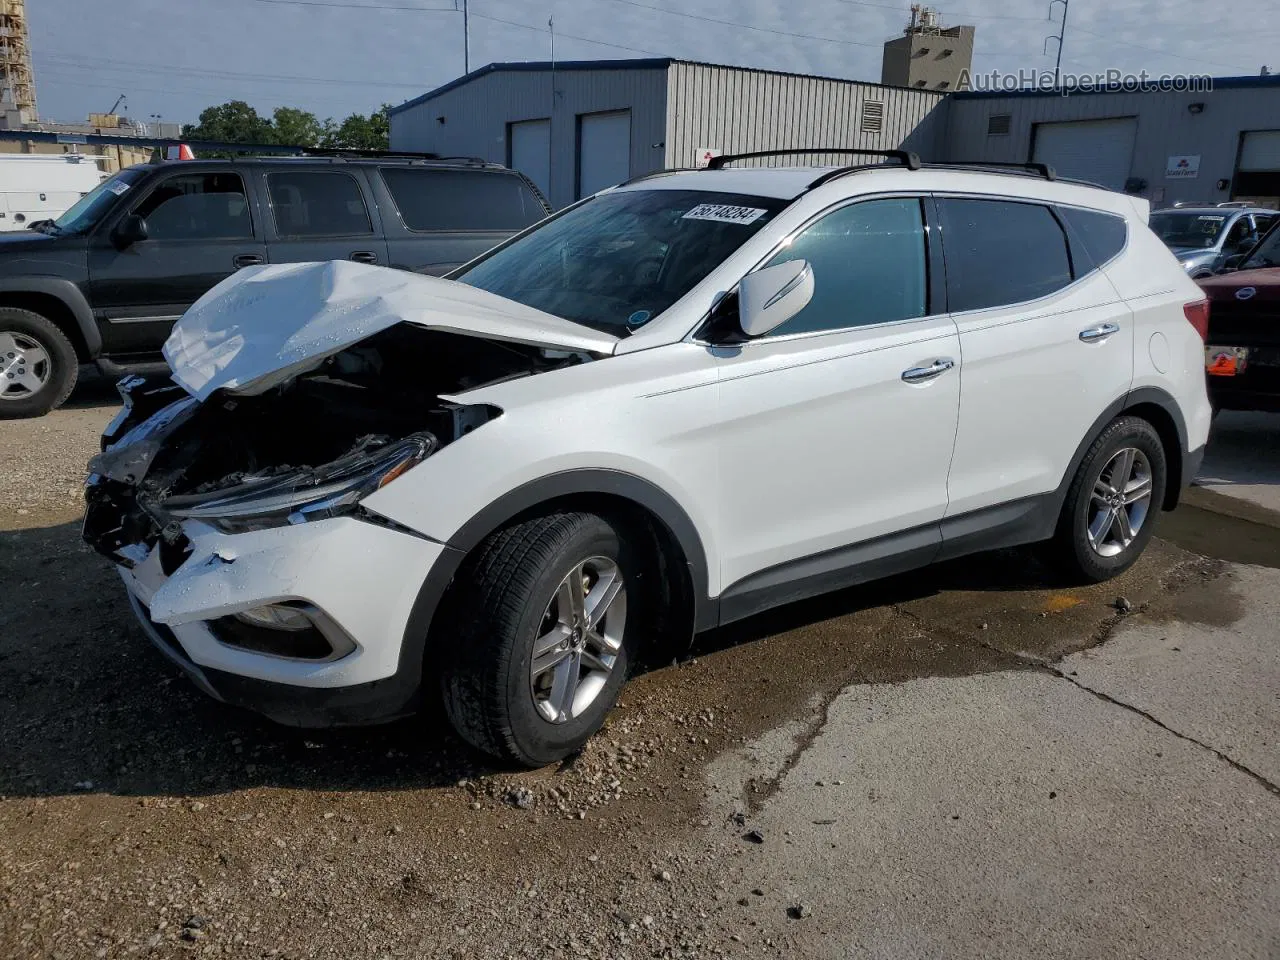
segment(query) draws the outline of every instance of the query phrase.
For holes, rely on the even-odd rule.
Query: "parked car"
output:
[[[124,414],[107,429],[88,481],[85,538],[117,565],[137,617],[152,641],[210,695],[294,725],[366,723],[406,714],[437,688],[461,737],[503,760],[538,766],[571,754],[602,724],[631,666],[642,658],[668,658],[700,631],[836,588],[986,549],[1035,543],[1076,579],[1103,581],[1133,564],[1197,467],[1211,423],[1203,369],[1204,297],[1146,226],[1146,201],[1070,182],[929,165],[906,163],[825,169],[708,169],[644,177],[578,203],[439,280],[350,263],[255,267],[215,287],[176,327],[165,349],[176,382],[126,381]]]
[[[73,389],[80,363],[94,362],[108,374],[165,369],[159,352],[176,318],[214,285],[237,270],[255,264],[336,259],[391,266],[428,274],[443,274],[546,215],[550,208],[528,180],[514,171],[477,161],[314,159],[197,160],[141,165],[123,170],[80,199],[60,217],[23,234],[0,234],[0,356],[8,359],[0,380],[0,419],[42,415],[63,402]]]
[[[107,158],[76,154],[0,154],[0,232],[15,232],[27,230],[32,224],[59,216],[82,197],[97,187],[106,177],[97,164]]]
[[[1215,409],[1280,411],[1280,223],[1276,223],[1255,247],[1243,256],[1239,269],[1199,282],[1211,302],[1206,357],[1209,396]]]
[[[1278,215],[1277,211],[1230,204],[1196,206],[1178,206],[1153,212],[1150,217],[1150,227],[1179,259],[1187,273],[1195,280],[1221,272],[1228,258],[1247,252],[1268,229]]]

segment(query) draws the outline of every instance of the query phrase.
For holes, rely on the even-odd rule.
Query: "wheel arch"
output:
[[[672,612],[659,623],[661,653],[677,654],[687,647],[695,631],[715,626],[718,620],[717,603],[708,597],[708,564],[702,538],[687,512],[667,493],[649,481],[622,471],[586,469],[558,473],[521,485],[483,508],[456,531],[424,581],[411,611],[402,644],[400,669],[421,671],[426,647],[440,639],[432,634],[454,578],[472,552],[496,531],[531,517],[552,512],[584,511],[600,514],[645,536],[660,566],[659,577],[668,591],[663,606]]]
[[[100,333],[87,300],[77,286],[69,280],[49,277],[36,277],[11,280],[0,279],[0,307],[10,307],[28,310],[43,316],[56,325],[69,339],[82,363],[92,362],[98,356],[102,343]]]

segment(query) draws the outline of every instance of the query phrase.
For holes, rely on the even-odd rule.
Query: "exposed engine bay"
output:
[[[132,378],[121,383],[127,409],[103,436],[103,452],[90,463],[85,538],[118,563],[131,564],[130,545],[152,546],[159,538],[173,545],[182,539],[182,520],[197,518],[232,533],[322,517],[354,508],[358,500],[472,430],[502,414],[495,406],[442,400],[474,388],[589,361],[593,356],[398,324],[350,346],[313,368],[261,393],[246,396],[220,389],[201,403],[173,383]]]

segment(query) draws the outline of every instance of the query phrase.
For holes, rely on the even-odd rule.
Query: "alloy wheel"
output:
[[[1138,448],[1126,447],[1117,452],[1109,459],[1095,482],[1088,511],[1087,533],[1090,546],[1100,557],[1114,557],[1127,549],[1137,537],[1149,513],[1153,486],[1151,466],[1147,456]]]
[[[599,695],[610,678],[621,650],[626,620],[626,593],[624,579],[616,562],[598,555],[575,565],[563,579],[547,606],[533,647],[530,671],[530,688],[535,706],[542,717],[550,723],[565,723],[581,715]]]
[[[42,390],[49,381],[52,371],[50,355],[43,345],[33,338],[23,333],[0,330],[0,402],[27,399]]]

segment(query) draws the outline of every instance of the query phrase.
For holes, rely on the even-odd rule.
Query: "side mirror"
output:
[[[135,243],[147,240],[149,236],[148,224],[144,218],[136,214],[130,214],[123,219],[116,229],[114,236],[120,247],[126,247]]]
[[[750,339],[765,335],[796,315],[811,301],[814,291],[814,274],[808,262],[802,259],[787,262],[764,268],[749,274],[741,280],[738,290],[738,305],[739,323],[744,334]]]

